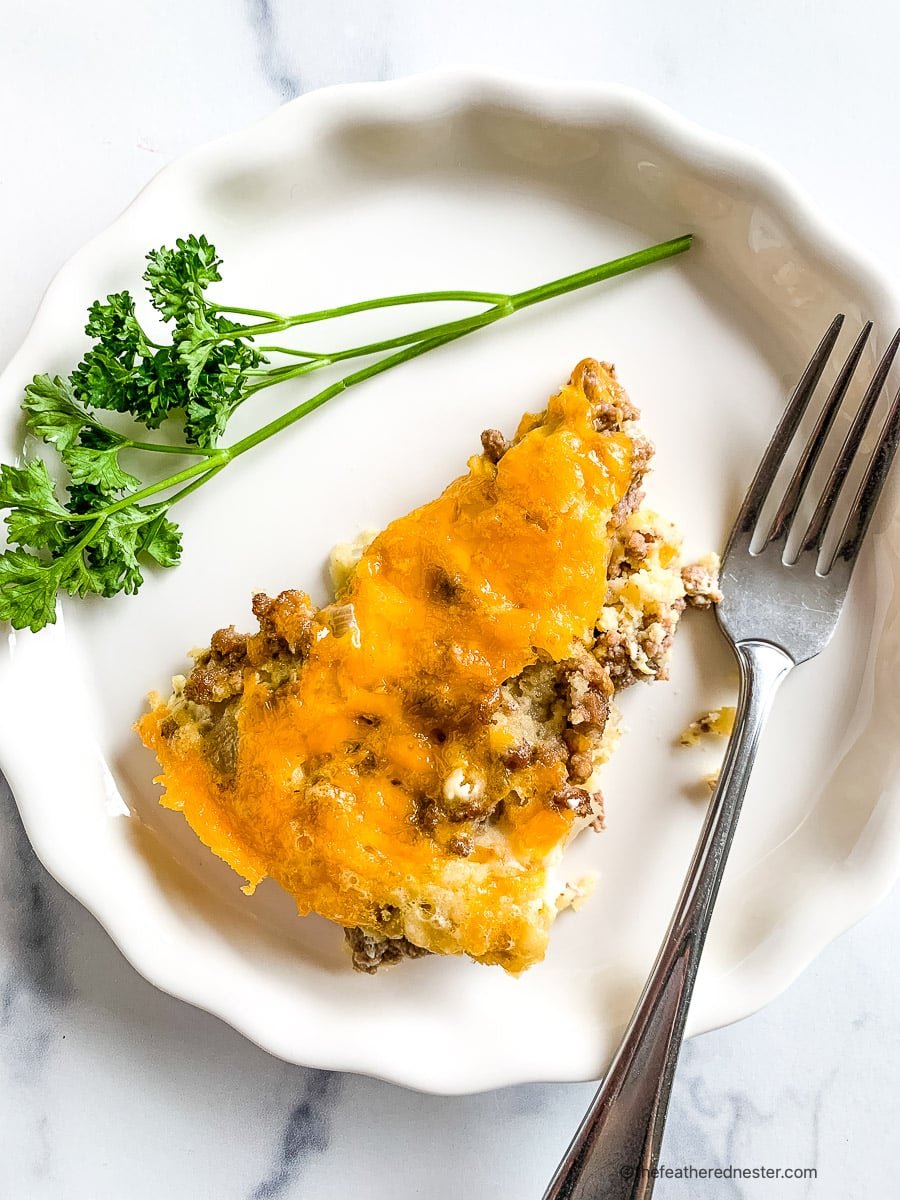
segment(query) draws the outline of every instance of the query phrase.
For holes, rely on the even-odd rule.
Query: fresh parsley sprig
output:
[[[149,253],[144,277],[149,299],[171,337],[160,343],[141,324],[130,292],[116,293],[90,306],[86,330],[94,343],[68,378],[39,375],[27,386],[22,404],[27,432],[57,452],[54,475],[42,457],[0,467],[0,510],[6,510],[7,549],[0,555],[0,620],[36,631],[55,621],[58,594],[107,596],[138,591],[146,565],[175,566],[181,557],[181,532],[167,515],[171,507],[221,472],[231,461],[279,433],[347,389],[520,310],[686,251],[692,237],[682,237],[522,292],[510,294],[459,290],[391,296],[290,316],[253,308],[235,308],[210,301],[206,289],[222,280],[215,248],[205,237],[188,237]],[[271,338],[294,328],[378,308],[451,301],[483,305],[476,314],[328,354],[269,343]],[[357,357],[371,360],[226,448],[218,443],[237,407],[260,390]],[[194,463],[149,484],[123,468],[118,457],[125,450],[194,458]],[[165,425],[173,434],[166,443],[137,438],[139,427],[158,429]],[[110,411],[131,417],[128,433],[102,419]],[[252,324],[240,324],[234,317],[252,318]]]

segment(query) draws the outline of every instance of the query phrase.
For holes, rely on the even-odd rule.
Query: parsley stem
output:
[[[130,438],[121,443],[121,449],[132,449],[150,452],[188,456],[194,456],[213,457],[219,452],[215,449],[203,448],[193,444],[173,445],[162,443],[152,443],[134,440]]]
[[[234,307],[226,305],[210,303],[208,306],[211,311],[236,315],[240,315],[261,318],[268,322],[284,320],[280,314],[271,311],[244,307]]]
[[[70,560],[82,558],[85,549],[101,529],[104,523],[104,518],[92,513],[85,515],[89,518],[95,518],[93,523],[88,528],[83,536],[67,550],[65,554],[56,563],[58,568]]]
[[[322,359],[328,357],[325,353],[308,351],[282,346],[268,345],[257,347],[263,353],[277,353],[297,357],[312,359]]]
[[[361,301],[336,307],[289,316],[268,315],[272,318],[260,325],[243,327],[238,331],[221,335],[216,341],[230,340],[236,337],[255,337],[270,333],[277,333],[300,325],[324,321],[352,314],[386,307],[439,302],[466,302],[493,305],[502,304],[510,298],[505,294],[476,291],[451,290],[397,295]],[[215,310],[246,315],[264,315],[251,310],[212,305]]]
[[[230,456],[229,458],[208,469],[205,474],[201,474],[186,486],[165,501],[165,503],[168,507],[183,499],[191,493],[207,482],[215,475],[224,470],[230,460]]]
[[[453,338],[490,324],[526,307],[681,253],[689,247],[692,237],[688,236],[666,242],[603,264],[515,294],[505,296],[491,308],[466,318],[420,329],[414,332],[336,352],[296,366],[284,366],[266,371],[257,383],[246,389],[245,397],[291,378],[299,377],[325,366],[355,358],[437,339],[441,345],[446,335]],[[393,356],[391,362],[403,362],[405,358]]]
[[[204,459],[158,482],[131,493],[105,507],[82,514],[67,514],[66,521],[94,521],[101,520],[138,502],[182,484],[188,484],[166,501],[167,507],[188,495],[223,469],[232,460],[269,439],[353,386],[528,307],[682,253],[689,248],[692,238],[687,235],[502,298],[489,309],[470,317],[420,330],[415,333],[337,353],[328,357],[328,363],[399,346],[396,351],[349,374],[228,447],[210,451]],[[319,368],[320,359],[278,372],[272,384]],[[422,297],[410,298],[387,298],[404,303],[418,302]],[[246,396],[269,384],[263,382],[247,389]],[[367,308],[386,305],[385,301],[362,302]],[[360,311],[360,306],[350,305],[339,311]],[[450,293],[430,293],[447,298]],[[332,316],[340,310],[327,310]],[[409,344],[410,337],[417,339]]]
[[[210,457],[183,470],[134,492],[129,493],[109,505],[83,513],[65,514],[65,522],[80,522],[106,518],[143,500],[210,471],[210,464],[214,459]],[[232,455],[228,449],[219,449],[213,453],[218,460],[217,465],[226,466]]]
[[[232,457],[237,457],[280,432],[355,384],[362,382],[424,353],[465,335],[471,329],[467,328],[425,341],[420,341],[393,355],[388,356],[352,373],[293,408],[233,445],[230,449]],[[257,385],[247,393],[259,390],[263,385]]]
[[[98,516],[95,512],[86,516],[96,518],[94,524],[89,527],[84,536],[67,551],[65,556],[66,558],[73,557],[81,553],[99,530],[103,524],[103,518]]]
[[[332,362],[400,344],[402,349],[348,375],[231,446],[230,457],[237,457],[281,431],[350,387],[522,309],[684,252],[691,245],[692,235],[681,237],[506,297],[502,303],[472,317],[418,331],[421,339],[408,346],[405,338],[393,339],[333,355]],[[274,382],[307,373],[318,364],[304,364],[278,375]],[[247,395],[270,385],[264,381],[246,390]]]

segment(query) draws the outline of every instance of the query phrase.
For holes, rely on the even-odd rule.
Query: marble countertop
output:
[[[710,0],[626,5],[608,0],[558,0],[552,9],[540,0],[463,0],[441,7],[410,0],[130,0],[46,1],[5,0],[0,46],[0,367],[16,347],[52,274],[82,242],[105,227],[149,177],[179,152],[252,120],[301,91],[334,82],[393,77],[438,65],[483,65],[553,76],[613,79],[643,88],[708,126],[755,144],[790,167],[829,215],[893,270],[900,269],[894,202],[900,180],[893,87],[900,14],[883,2],[861,12],[843,0],[789,6],[770,0],[739,8]],[[157,992],[131,969],[95,921],[48,876],[34,856],[6,788],[0,796],[0,1200],[330,1200],[334,1197],[523,1200],[539,1197],[593,1090],[590,1085],[520,1087],[463,1099],[425,1097],[367,1079],[290,1067],[266,1055],[215,1019]],[[899,967],[888,949],[900,934],[900,897],[896,892],[878,911],[827,949],[780,1000],[737,1026],[694,1039],[684,1047],[662,1158],[670,1166],[816,1167],[816,1180],[660,1181],[659,1200],[782,1197],[834,1200],[888,1194],[896,1101],[900,1083]]]

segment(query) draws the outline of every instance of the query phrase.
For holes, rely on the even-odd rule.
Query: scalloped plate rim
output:
[[[458,109],[490,99],[539,116],[578,102],[580,123],[609,123],[612,117],[624,117],[664,139],[679,158],[740,177],[743,183],[759,190],[818,258],[827,258],[878,303],[897,308],[897,294],[877,265],[828,222],[789,175],[766,156],[731,138],[707,130],[662,103],[634,89],[617,84],[536,80],[517,74],[475,70],[440,69],[387,82],[338,84],[302,95],[247,126],[190,150],[162,168],[139,192],[118,218],[76,252],[51,279],[20,349],[13,355],[2,374],[13,372],[57,294],[103,241],[140,208],[147,196],[228,159],[232,151],[287,124],[385,108],[393,102],[409,114],[422,95]],[[101,923],[125,957],[149,981],[166,993],[214,1014],[266,1050],[299,1065],[356,1072],[426,1092],[461,1095],[535,1080],[524,1063],[520,1069],[488,1062],[462,1079],[435,1079],[426,1064],[385,1064],[376,1053],[341,1053],[334,1044],[322,1049],[312,1037],[301,1053],[215,995],[214,990],[186,986],[171,963],[147,953],[132,919],[99,899],[87,873],[79,868],[29,807],[28,755],[3,742],[0,732],[0,757],[28,836],[43,866]],[[868,913],[890,891],[900,870],[900,855],[892,871],[872,875],[853,891],[853,902],[845,895],[839,919],[832,919],[826,932],[811,933],[808,953],[762,989],[766,997],[743,1015],[749,1015],[783,992],[824,947]],[[544,1074],[541,1079],[555,1082],[591,1078],[591,1074]],[[715,1029],[730,1021],[707,1025]]]

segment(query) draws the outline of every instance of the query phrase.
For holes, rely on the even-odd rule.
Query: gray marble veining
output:
[[[0,821],[9,838],[4,855],[5,870],[0,878],[0,900],[10,911],[9,927],[12,968],[19,968],[16,979],[11,979],[4,989],[3,1014],[6,1020],[13,1009],[17,990],[26,990],[49,1006],[66,1002],[71,998],[72,989],[65,957],[64,939],[56,899],[57,886],[41,868],[33,854],[7,782],[0,777]]]
[[[267,80],[270,81],[279,99],[285,101],[292,99],[303,91],[301,80],[292,67],[289,58],[284,57],[280,49],[276,19],[271,0],[247,0],[250,21],[259,50],[260,66]]]
[[[298,1181],[311,1158],[325,1153],[330,1145],[331,1110],[341,1090],[343,1078],[335,1072],[308,1070],[303,1075],[303,1087],[300,1097],[287,1114],[280,1140],[278,1157],[273,1170],[253,1190],[250,1200],[275,1200],[297,1187]]]
[[[763,0],[741,14],[712,0],[627,6],[610,0],[559,0],[550,15],[544,0],[460,0],[444,7],[406,0],[151,0],[90,0],[82,6],[14,0],[4,7],[0,69],[0,366],[11,355],[52,272],[84,239],[101,229],[159,166],[180,151],[254,118],[303,89],[462,62],[555,75],[617,78],[648,89],[707,124],[747,138],[792,165],[840,223],[854,225],[893,270],[900,270],[891,198],[900,182],[900,161],[882,152],[894,135],[886,81],[893,77],[900,13],[885,6],[860,23],[842,0],[821,0],[812,25],[808,8]],[[0,795],[0,1200],[331,1200],[351,1196],[369,1200],[537,1200],[592,1091],[590,1085],[523,1087],[462,1099],[422,1096],[371,1080],[292,1067],[271,1058],[216,1020],[157,992],[127,965],[96,922],[55,884],[35,858],[6,790]],[[893,1194],[898,1173],[890,1160],[900,1076],[900,1020],[895,997],[900,970],[891,952],[900,928],[900,896],[827,950],[783,997],[754,1018],[686,1045],[662,1157],[670,1166],[816,1166],[816,1181],[660,1181],[658,1200],[844,1200]],[[840,44],[842,105],[834,104],[834,61]],[[808,114],[828,111],[826,132]],[[799,63],[794,48],[802,39],[809,51]]]
[[[57,901],[61,890],[39,865],[31,849],[8,786],[0,776],[0,828],[3,832],[2,847],[4,869],[0,877],[0,911],[4,913],[0,975],[0,1032],[9,1070],[24,1084],[39,1077],[66,1005],[73,999],[73,988],[66,960],[63,920]]]

